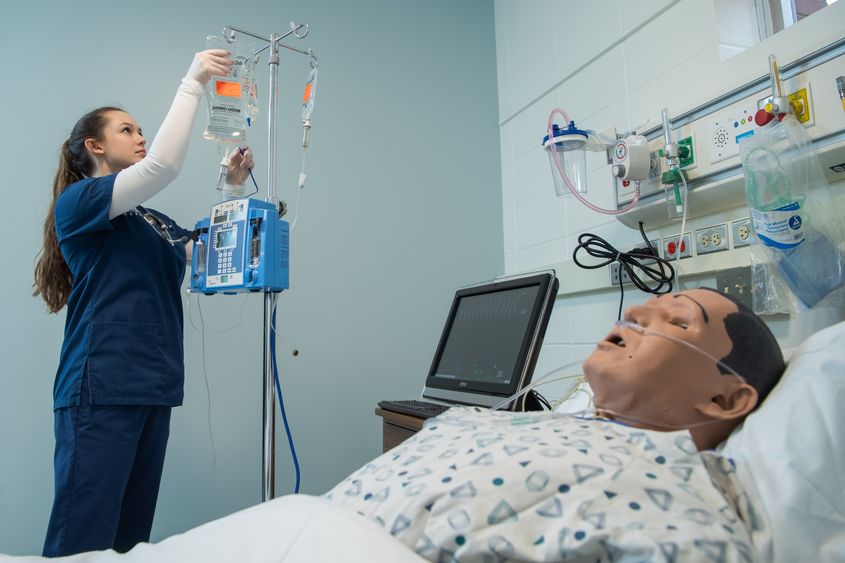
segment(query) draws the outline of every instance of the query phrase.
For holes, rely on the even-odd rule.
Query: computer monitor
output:
[[[455,296],[426,381],[422,396],[427,399],[455,404],[464,404],[490,407],[515,393],[530,382],[552,310],[559,283],[553,271],[501,279],[458,290]]]

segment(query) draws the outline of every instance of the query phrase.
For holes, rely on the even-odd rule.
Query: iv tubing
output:
[[[200,300],[196,299],[200,320],[201,332],[202,354],[202,361],[203,371],[207,394],[207,420],[211,449],[212,458],[211,481],[211,492],[210,496],[211,508],[212,514],[214,509],[214,486],[216,479],[216,450],[213,433],[212,422],[212,400],[206,362],[206,338],[204,320],[202,312]],[[189,292],[188,297],[191,297]]]
[[[549,146],[547,147],[550,152],[556,167],[564,182],[572,194],[580,202],[590,209],[599,213],[610,215],[619,215],[631,210],[638,204],[640,196],[639,183],[637,184],[637,188],[633,199],[630,204],[621,209],[613,210],[601,208],[593,204],[577,192],[562,167],[558,153],[555,146],[553,127],[554,118],[555,114],[560,114],[564,119],[567,124],[571,121],[565,111],[559,108],[556,108],[550,113],[547,126],[547,132],[549,136]]]
[[[650,427],[653,429],[663,431],[678,431],[701,427],[726,422],[721,419],[707,420],[676,425],[666,425],[620,413],[613,410],[600,407],[594,407],[594,411],[585,410],[578,413],[573,413],[573,416],[581,418],[588,416],[595,418],[604,419],[618,423],[624,424],[629,421]],[[616,418],[610,419],[604,416],[600,413],[606,413],[614,416]]]
[[[677,247],[677,251],[675,273],[677,281],[676,292],[681,290],[680,271],[681,245],[684,239],[684,233],[688,212],[688,187],[685,178],[685,172],[679,168],[677,170],[681,178],[684,187],[683,208],[683,213],[679,238],[679,242]]]
[[[741,383],[746,383],[745,378],[732,368],[714,356],[694,344],[661,332],[652,330],[630,321],[615,321],[617,326],[638,332],[644,335],[653,335],[662,337],[680,344],[708,358],[737,378]],[[626,420],[670,430],[680,430],[714,424],[723,421],[715,420],[697,422],[675,427],[671,426],[666,426],[620,413],[612,410],[598,407],[595,412],[583,411],[574,415],[587,414],[594,416],[601,416],[598,412],[604,412],[612,415],[622,421]],[[497,410],[518,399],[546,381],[551,376],[566,368],[581,362],[578,360],[558,367],[547,373],[527,386],[517,393],[493,406],[490,410]],[[582,375],[561,376],[554,381],[584,377]]]
[[[299,493],[301,472],[292,436],[286,414],[281,387],[278,374],[276,354],[276,307],[277,303],[274,303],[271,322],[272,336],[270,342],[273,367],[273,373],[276,390],[278,397],[279,407],[284,425],[295,470],[295,481],[294,494]]]
[[[497,410],[517,400],[525,394],[532,390],[553,375],[566,368],[582,363],[582,360],[575,360],[575,361],[564,364],[553,369],[531,383],[515,394],[494,405],[490,410]],[[581,373],[576,375],[568,376],[563,376],[559,379],[569,379],[582,377]]]

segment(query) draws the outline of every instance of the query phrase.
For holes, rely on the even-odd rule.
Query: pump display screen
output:
[[[237,241],[237,228],[234,227],[229,229],[222,229],[217,231],[215,239],[215,246],[217,250],[231,248],[236,247]]]

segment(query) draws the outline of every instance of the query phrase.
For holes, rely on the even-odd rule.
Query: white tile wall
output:
[[[539,143],[532,150],[514,160],[514,178],[515,204],[518,205],[544,192],[554,191],[553,180],[547,154]]]
[[[661,108],[668,108],[670,118],[712,99],[726,89],[718,71],[720,63],[718,47],[713,44],[704,47],[701,51],[689,54],[686,64],[670,68],[644,84],[632,89],[629,93],[630,114],[633,122],[638,123],[651,117],[653,125],[659,123]]]
[[[712,2],[699,0],[687,1],[682,0],[652,20],[643,28],[625,41],[625,62],[628,73],[629,88],[633,90],[645,84],[668,70],[687,65],[687,59],[692,55],[700,52],[708,46],[715,46],[716,41],[715,28],[715,15]]]
[[[562,300],[557,300],[555,304],[546,332],[545,343],[563,345],[571,343],[572,339],[571,335],[570,312]]]
[[[627,33],[643,23],[650,20],[659,12],[667,7],[677,3],[680,0],[618,0],[619,4],[622,28],[623,33]]]
[[[626,95],[626,77],[624,53],[623,47],[619,45],[612,48],[603,54],[589,65],[557,87],[558,94],[561,106],[579,125],[583,118],[594,114],[618,100],[624,99]]]
[[[521,248],[516,252],[517,258],[516,266],[518,271],[532,271],[544,268],[551,264],[560,262],[566,260],[570,255],[568,243],[566,238],[557,238],[532,247]]]
[[[577,69],[616,42],[622,33],[621,10],[618,0],[592,0],[588,2],[557,2],[555,6],[555,20],[558,38],[558,77],[565,77]],[[590,29],[591,33],[584,33],[583,29]]]
[[[506,23],[503,34],[507,37],[507,65],[504,81],[507,88],[512,112],[524,106],[534,98],[551,87],[556,82],[557,62],[556,27],[554,18],[555,0],[533,0],[529,3],[512,1],[497,2],[496,18],[500,15]]]
[[[553,191],[547,190],[542,193],[516,205],[515,212],[516,233],[517,249],[538,245],[546,241],[565,237],[567,232],[566,224],[565,201],[557,197]]]

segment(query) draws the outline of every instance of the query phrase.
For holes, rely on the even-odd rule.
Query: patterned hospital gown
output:
[[[754,510],[736,483],[732,463],[714,453],[698,453],[688,432],[659,432],[632,428],[605,420],[580,418],[556,413],[509,413],[470,408],[454,408],[428,422],[418,434],[362,467],[327,493],[326,497],[379,523],[402,542],[430,561],[754,561],[748,529],[754,527]]]

